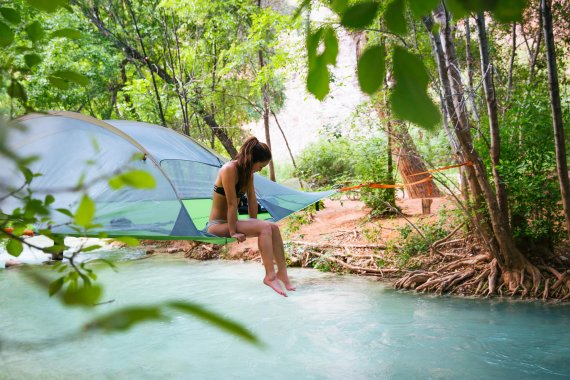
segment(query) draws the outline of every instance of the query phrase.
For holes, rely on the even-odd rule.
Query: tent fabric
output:
[[[232,240],[215,236],[202,231],[208,220],[212,201],[213,187],[219,168],[228,160],[186,136],[164,127],[141,122],[112,120],[104,121],[73,112],[52,112],[48,114],[30,114],[16,121],[25,128],[11,128],[7,144],[22,157],[33,156],[39,158],[30,165],[31,171],[43,174],[33,180],[30,188],[37,197],[50,192],[57,199],[52,205],[52,231],[67,235],[98,236],[101,232],[109,236],[132,236],[140,238],[171,240],[195,240],[222,243]],[[301,192],[273,182],[256,174],[255,179],[256,194],[259,202],[269,213],[258,217],[277,221],[335,192]],[[84,191],[94,200],[96,208],[93,223],[98,225],[87,234],[78,232],[68,225],[69,218],[55,209],[65,208],[75,212],[83,193],[76,190],[80,182],[84,184]],[[134,189],[128,186],[115,191],[108,185],[108,178],[132,169],[148,171],[156,179],[155,189]],[[24,178],[12,161],[0,157],[0,164],[4,168],[0,175],[0,183],[5,184],[1,191],[15,191],[23,184]],[[1,197],[0,210],[10,212],[21,205],[17,197]]]

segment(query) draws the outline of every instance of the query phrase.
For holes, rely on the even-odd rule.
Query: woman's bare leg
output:
[[[249,237],[258,236],[258,245],[263,263],[266,273],[263,282],[279,294],[284,296],[288,296],[283,290],[275,272],[274,263],[273,246],[272,227],[268,222],[257,220],[250,220],[246,221],[238,221],[236,226],[237,228],[237,232],[242,233]],[[227,223],[211,226],[207,231],[218,236],[229,236],[229,228]]]
[[[288,277],[287,270],[284,248],[283,241],[280,232],[279,227],[275,224],[271,222],[272,231],[273,245],[275,260],[277,264],[278,271],[277,272],[277,278],[283,282],[287,290],[292,291],[296,290],[294,286],[291,283]]]

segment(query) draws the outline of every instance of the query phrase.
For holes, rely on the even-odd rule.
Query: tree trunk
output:
[[[263,84],[262,91],[262,112],[266,142],[269,148],[271,149],[271,141],[269,123],[269,97],[266,84]],[[275,181],[276,180],[275,175],[274,162],[272,159],[269,163],[269,172],[270,180]],[[258,51],[260,70],[265,66],[262,49]]]
[[[541,10],[543,22],[544,37],[546,46],[546,54],[548,73],[549,90],[551,102],[553,124],[557,167],[561,193],[562,202],[566,224],[567,233],[570,240],[570,187],[567,164],[563,122],[557,68],[555,45],[553,33],[551,5],[549,0],[541,0]]]
[[[163,110],[162,103],[158,89],[154,74],[153,68],[150,63],[148,57],[141,33],[140,33],[134,12],[133,12],[131,4],[129,0],[125,0],[128,7],[137,35],[139,43],[140,43],[143,55],[143,62],[145,62],[150,73],[154,91],[155,93],[158,108],[162,126],[167,128],[165,117]]]
[[[525,257],[517,248],[510,230],[507,215],[499,207],[495,194],[487,176],[487,172],[482,160],[473,145],[469,122],[465,114],[464,103],[464,97],[462,91],[462,80],[456,64],[457,62],[454,43],[451,37],[449,21],[449,16],[444,9],[439,16],[445,21],[440,29],[440,35],[444,48],[447,72],[451,86],[454,106],[459,115],[459,128],[455,131],[462,150],[462,154],[464,159],[473,163],[474,172],[468,178],[472,193],[476,196],[482,196],[486,204],[494,238],[498,246],[498,250],[492,248],[491,253],[497,260],[503,272],[503,280],[513,292],[521,285],[521,277],[526,269],[532,274],[534,286],[538,286],[537,282],[540,275],[537,269],[531,265]]]
[[[517,23],[513,21],[512,28],[512,39],[511,54],[509,64],[508,80],[507,87],[507,91],[506,104],[508,104],[510,100],[512,90],[513,80],[513,73],[515,57],[516,57],[517,43],[516,27]]]
[[[495,93],[495,88],[493,79],[494,69],[489,57],[489,52],[484,13],[480,12],[476,18],[478,29],[481,64],[483,79],[483,85],[487,106],[490,130],[490,145],[491,167],[495,187],[497,202],[500,210],[504,215],[508,216],[508,203],[505,186],[497,169],[500,164],[500,138],[498,112],[497,101]]]
[[[473,81],[474,74],[473,65],[473,59],[471,51],[471,29],[470,24],[469,17],[465,17],[465,31],[466,53],[466,60],[468,79],[468,98],[471,104],[473,116],[476,122],[478,127],[480,128],[480,119],[479,110],[475,96]]]

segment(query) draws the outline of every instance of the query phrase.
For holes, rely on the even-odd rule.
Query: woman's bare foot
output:
[[[296,289],[291,283],[286,273],[281,274],[283,273],[278,272],[276,276],[285,286],[285,288],[289,291],[295,291]]]
[[[283,289],[282,288],[277,277],[276,276],[272,279],[267,276],[264,277],[263,283],[271,288],[276,292],[281,295],[287,297],[287,295]]]

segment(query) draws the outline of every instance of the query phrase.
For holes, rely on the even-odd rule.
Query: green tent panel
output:
[[[57,199],[52,206],[53,232],[73,236],[80,235],[69,226],[69,218],[55,209],[62,208],[76,211],[82,194],[73,190],[81,180],[86,186],[86,191],[97,207],[93,223],[101,226],[89,231],[88,236],[98,236],[101,232],[111,237],[122,236],[161,240],[195,240],[221,244],[231,240],[214,236],[203,230],[208,220],[212,203],[212,189],[219,169],[227,160],[190,138],[167,128],[142,122],[110,120],[104,121],[73,112],[51,112],[47,114],[31,114],[17,119],[7,135],[8,146],[23,157],[35,155],[38,159],[31,164],[32,171],[43,174],[32,181],[31,189],[37,197],[50,193]],[[268,211],[257,218],[278,221],[335,192],[301,192],[273,182],[259,175],[254,175],[258,202]],[[107,180],[117,174],[129,170],[146,170],[157,180],[155,189],[135,189],[128,187],[113,191]],[[24,179],[14,163],[1,157],[0,181],[10,192],[20,189]],[[0,197],[0,211],[9,212],[21,205],[18,197]],[[241,220],[248,215],[240,215]],[[44,224],[36,228],[46,228]]]

